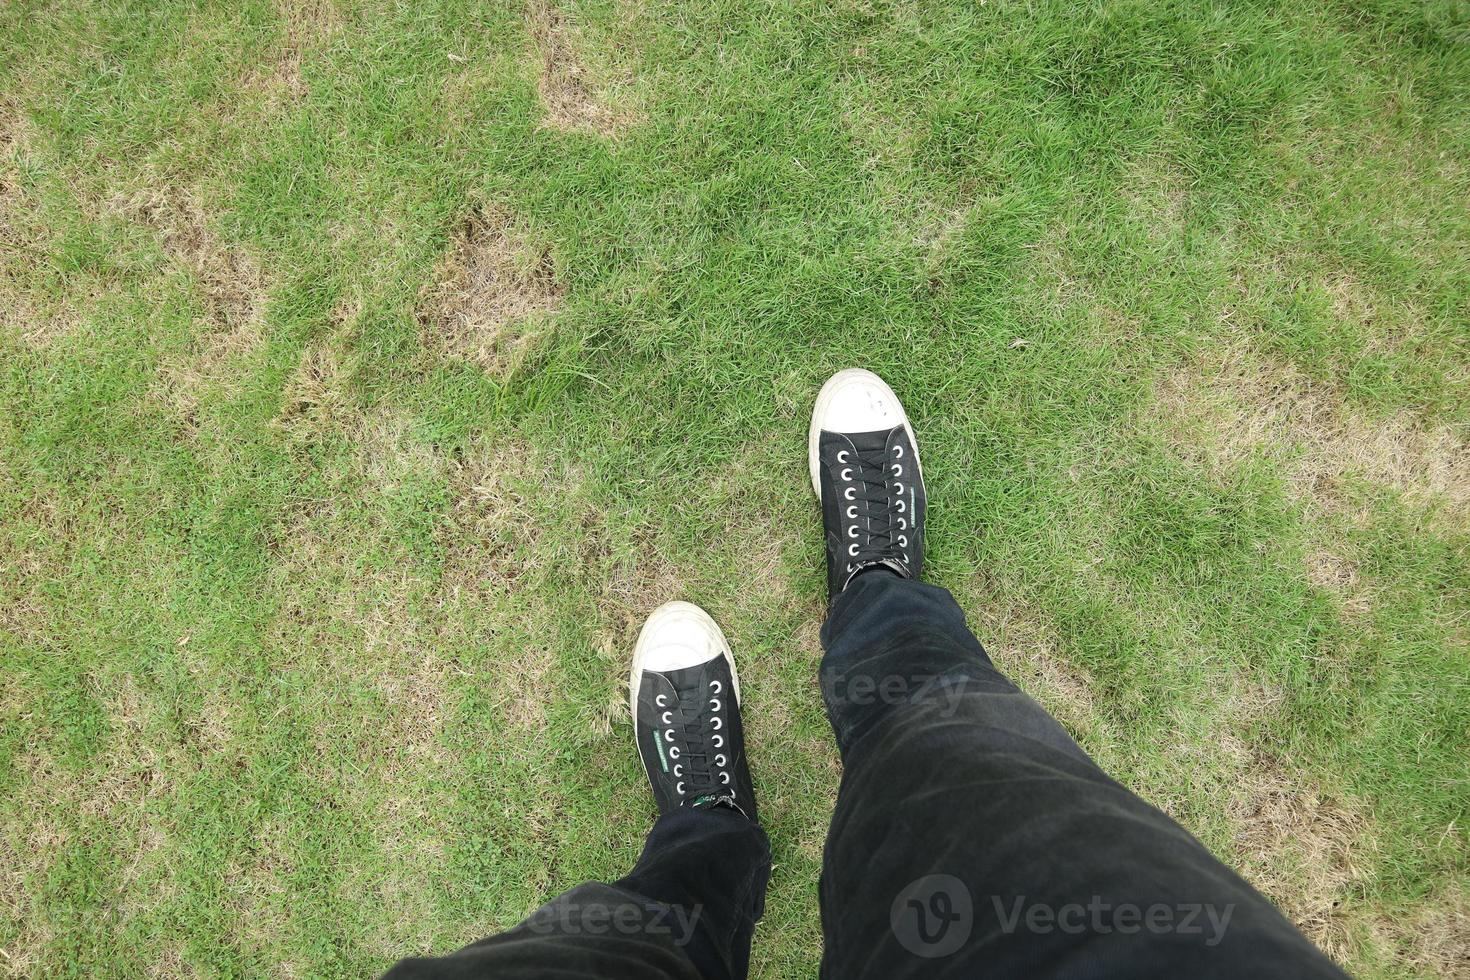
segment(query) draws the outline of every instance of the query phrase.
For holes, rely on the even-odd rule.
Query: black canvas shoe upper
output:
[[[915,461],[914,447],[904,425],[885,430],[857,433],[820,432],[818,447],[820,494],[824,519],[830,596],[837,595],[860,570],[879,564],[906,578],[919,578],[924,558],[925,492],[922,476]]]
[[[727,658],[719,655],[702,664],[666,672],[644,671],[641,676],[634,720],[640,754],[662,815],[680,807],[733,806],[754,822],[757,818],[753,787],[746,759],[740,714]]]

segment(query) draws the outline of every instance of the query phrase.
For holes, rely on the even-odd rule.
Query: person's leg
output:
[[[635,735],[661,815],[648,836],[641,857],[630,874],[612,884],[586,883],[548,902],[517,927],[446,956],[404,959],[385,975],[394,980],[423,977],[646,978],[674,980],[738,980],[746,975],[754,924],[761,916],[771,864],[770,844],[757,821],[753,790],[745,758],[734,662],[722,633],[703,611],[686,603],[669,603],[653,613],[640,636],[630,686]]]
[[[701,810],[679,809],[660,818],[648,836],[643,853],[630,875],[611,884],[588,883],[557,896],[512,930],[480,941],[445,957],[404,959],[385,975],[389,978],[549,977],[558,978],[737,978],[745,976],[751,938],[770,868],[770,848],[760,827],[737,812],[721,807]]]
[[[821,895],[825,940],[825,977],[1114,976],[1342,976],[1263,898],[1174,822],[1104,774],[1053,719],[995,669],[948,592],[921,583],[923,490],[912,433],[892,392],[872,375],[848,380],[835,397],[826,389],[813,425],[813,475],[826,515],[832,605],[823,632],[822,688],[846,769],[825,853]],[[842,399],[858,402],[857,424],[843,417]]]
[[[995,670],[948,592],[882,572],[860,575],[834,602],[824,632],[823,690],[846,768],[827,846],[821,890],[828,974],[835,977],[972,976],[980,969],[993,976],[1336,976],[1341,975],[1269,903],[1179,826],[1103,773],[1048,714]]]

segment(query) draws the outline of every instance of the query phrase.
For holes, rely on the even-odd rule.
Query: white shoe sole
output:
[[[863,369],[845,369],[834,374],[824,385],[817,396],[809,429],[809,471],[814,492],[820,499],[819,460],[819,444],[822,427],[820,423],[827,413],[833,400],[841,389],[850,384],[863,383],[880,388],[891,401],[908,436],[914,451],[914,463],[922,481],[923,475],[917,441],[901,401],[882,378],[870,371]]]

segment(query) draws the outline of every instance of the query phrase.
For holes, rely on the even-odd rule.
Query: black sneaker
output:
[[[809,460],[812,482],[823,509],[829,579],[829,597],[836,597],[861,570],[882,566],[903,577],[917,579],[921,573],[924,555],[925,491],[915,438],[899,399],[882,379],[867,370],[851,369],[838,372],[820,389],[809,432]]]
[[[630,685],[630,700],[638,748],[661,814],[683,807],[727,806],[736,809],[755,822],[757,816],[752,783],[745,756],[739,704],[739,682],[729,645],[717,624],[702,609],[690,603],[676,601],[662,605],[651,614],[642,629],[634,653]]]

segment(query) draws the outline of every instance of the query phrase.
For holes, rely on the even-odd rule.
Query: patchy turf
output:
[[[598,83],[593,67],[588,64],[580,34],[572,16],[550,0],[530,0],[526,10],[527,25],[541,63],[536,87],[545,111],[542,126],[561,132],[585,131],[604,138],[614,137],[621,128],[634,120],[634,114],[629,108],[619,105],[615,96]]]
[[[1270,895],[1334,956],[1365,976],[1460,975],[1470,954],[1464,760],[1470,756],[1470,38],[1454,3],[1396,0],[1275,7],[1218,3],[418,3],[246,1],[232,4],[12,3],[0,9],[0,969],[14,975],[367,975],[407,952],[449,949],[517,921],[555,890],[624,872],[652,815],[625,718],[626,664],[642,615],[671,597],[700,601],[722,622],[740,657],[755,774],[777,861],[753,975],[811,977],[821,954],[815,883],[840,770],[814,680],[824,593],[819,534],[802,455],[809,400],[833,369],[862,363],[888,376],[915,415],[932,484],[930,578],[956,592],[993,655],[1115,775],[1170,812]]]
[[[548,314],[555,311],[563,290],[556,278],[548,248],[529,246],[509,215],[496,210],[472,212],[456,234],[452,250],[436,270],[433,284],[425,289],[417,314],[424,328],[424,348],[469,361],[500,377],[521,367],[536,345],[538,325],[544,330]]]

